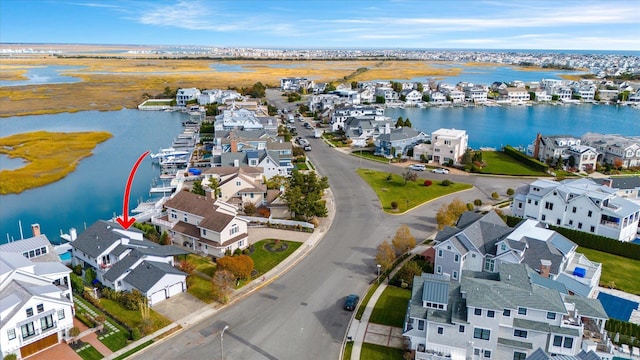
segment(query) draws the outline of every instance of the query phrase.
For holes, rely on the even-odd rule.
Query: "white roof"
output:
[[[438,136],[442,136],[456,138],[463,137],[466,135],[466,131],[464,130],[450,129],[442,128],[437,130],[432,133],[432,137]]]

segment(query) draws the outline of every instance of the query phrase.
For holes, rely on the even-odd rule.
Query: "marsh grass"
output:
[[[80,160],[91,155],[93,150],[96,146],[112,137],[109,132],[91,132],[57,133],[42,131],[37,131],[0,138],[0,154],[4,154],[11,158],[23,158],[27,164],[19,169],[0,171],[0,194],[8,194],[19,193],[25,190],[42,186],[60,180],[75,169]]]

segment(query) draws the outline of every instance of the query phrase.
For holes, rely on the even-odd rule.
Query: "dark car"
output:
[[[346,297],[344,305],[344,309],[350,311],[356,310],[355,309],[359,300],[359,296],[354,294],[351,294]]]

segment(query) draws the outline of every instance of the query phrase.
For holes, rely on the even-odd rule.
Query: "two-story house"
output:
[[[408,339],[417,360],[444,359],[524,359],[539,349],[548,354],[575,356],[580,353],[607,349],[607,339],[604,329],[608,317],[599,300],[567,295],[552,287],[543,286],[533,278],[540,277],[524,264],[505,264],[495,273],[464,271],[460,282],[450,280],[447,275],[423,274],[414,278],[412,292],[408,305],[402,334]]]
[[[541,161],[550,162],[557,161],[558,157],[563,161],[567,160],[569,156],[567,152],[570,147],[581,146],[581,139],[568,135],[544,136],[539,133],[538,134],[530,147],[527,154]]]
[[[57,344],[70,336],[68,332],[73,326],[74,310],[69,279],[70,269],[62,264],[45,235],[36,234],[32,237],[0,245],[0,356],[4,357],[13,353],[19,358],[23,358]]]
[[[580,171],[594,171],[596,168],[598,156],[599,155],[595,148],[585,145],[575,145],[568,148],[566,152],[569,158],[569,165],[573,162],[573,166]]]
[[[529,185],[525,185],[517,189],[511,208],[512,214],[522,218],[539,220],[544,223],[570,228],[595,234],[621,241],[631,241],[635,239],[640,219],[640,205],[616,195],[616,190],[597,183],[590,179],[566,180],[559,182],[545,179],[535,181]]]
[[[258,151],[234,152],[226,152],[213,157],[212,163],[214,167],[237,167],[245,166],[262,168],[263,174],[267,180],[277,175],[284,176],[289,176],[294,167],[292,160],[292,154],[285,154],[277,150],[260,150]]]
[[[144,239],[141,231],[132,228],[125,230],[118,223],[99,220],[90,226],[71,243],[73,265],[81,265],[84,269],[93,268],[96,274],[96,279],[105,285],[119,291],[128,291],[137,290],[146,297],[150,307],[178,293],[186,291],[186,274],[173,267],[175,263],[174,256],[187,254],[189,252],[174,246],[163,246],[151,241]]]
[[[526,88],[511,87],[507,87],[507,88],[499,90],[501,100],[504,100],[513,103],[521,103],[530,100],[530,95]]]
[[[346,120],[353,117],[373,117],[374,120],[384,120],[384,108],[375,106],[352,105],[346,104],[345,105],[337,106],[332,113],[330,122],[332,130],[333,131],[343,130]]]
[[[267,188],[263,181],[263,169],[260,167],[247,166],[239,167],[214,167],[203,170],[203,176],[208,181],[203,181],[203,185],[212,188],[211,178],[217,182],[217,187],[211,195],[214,199],[218,199],[242,209],[245,204],[250,203],[257,206],[262,205],[266,199]],[[251,162],[254,158],[249,158]]]
[[[392,129],[387,125],[384,133],[379,135],[375,140],[375,149],[374,153],[377,155],[399,157],[397,156],[406,155],[407,151],[416,145],[427,140],[428,136],[421,131],[408,127],[403,127]]]
[[[621,166],[625,168],[640,166],[640,137],[636,136],[631,137],[627,137],[619,135],[615,135],[592,133],[586,133],[582,138],[584,144],[594,147],[602,156],[599,161],[616,166]]]
[[[192,102],[197,102],[198,98],[201,93],[199,89],[195,88],[179,88],[176,93],[176,104],[183,107],[187,105],[187,103]]]
[[[166,213],[159,217],[152,218],[152,223],[167,231],[171,236],[174,244],[186,247],[195,252],[218,257],[223,257],[227,253],[231,253],[237,249],[243,249],[249,246],[248,237],[247,221],[237,217],[237,208],[232,205],[186,191],[180,191],[165,203]]]
[[[405,101],[408,103],[414,103],[422,101],[422,93],[416,90],[411,88],[412,89],[403,89],[400,93],[400,98],[404,97]]]

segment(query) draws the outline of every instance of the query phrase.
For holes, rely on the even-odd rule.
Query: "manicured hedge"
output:
[[[636,260],[640,260],[640,245],[628,242],[618,241],[614,239],[573,229],[549,225],[549,228],[559,233],[574,242],[579,246],[612,254]],[[507,225],[513,227],[523,220],[522,218],[511,216],[507,216],[506,221]]]
[[[542,171],[546,172],[548,169],[548,165],[526,155],[512,147],[508,145],[503,148],[503,152],[511,157],[516,160],[536,170]]]
[[[624,343],[630,346],[640,346],[640,325],[615,319],[609,318],[606,323],[605,328],[608,331],[610,339],[615,340],[615,334],[617,333],[620,335],[618,344],[622,344]]]

